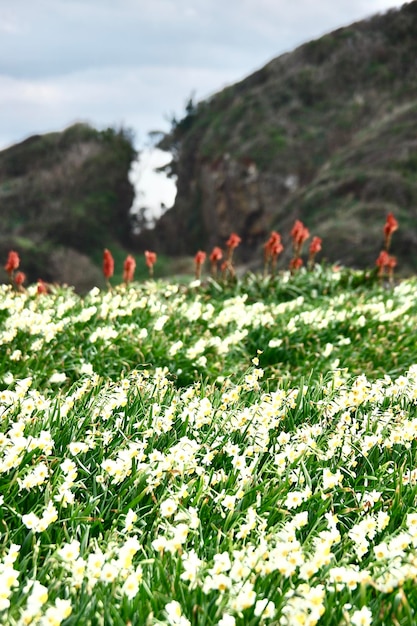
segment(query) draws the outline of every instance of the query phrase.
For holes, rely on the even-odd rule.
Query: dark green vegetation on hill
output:
[[[29,281],[35,281],[39,276],[48,281],[64,281],[81,289],[92,286],[101,280],[101,272],[92,261],[100,263],[103,248],[107,246],[115,249],[128,247],[131,242],[131,222],[129,213],[135,192],[128,179],[128,171],[136,154],[127,131],[110,129],[100,132],[84,124],[75,124],[64,131],[35,136],[0,152],[0,208],[2,219],[0,242],[0,257],[6,259],[8,249],[17,249]]]
[[[153,236],[159,247],[172,254],[190,253],[195,249],[222,244],[232,230],[240,234],[245,245],[239,251],[241,260],[260,259],[259,247],[273,227],[286,236],[295,218],[301,218],[311,231],[324,238],[324,255],[331,260],[362,267],[373,265],[382,243],[381,224],[390,210],[398,217],[401,227],[392,252],[397,255],[403,272],[416,271],[417,141],[417,1],[400,8],[337,30],[277,58],[244,80],[197,104],[188,103],[186,117],[174,122],[171,133],[165,136],[160,145],[175,156],[169,170],[179,178],[176,205],[162,217]]]

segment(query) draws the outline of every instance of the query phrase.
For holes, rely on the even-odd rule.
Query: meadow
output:
[[[316,265],[313,269],[262,277],[254,274],[224,282],[212,279],[185,284],[155,280],[116,286],[109,290],[94,289],[81,298],[71,288],[59,287],[40,295],[35,284],[20,292],[7,285],[0,286],[0,545],[0,623],[10,626],[101,625],[243,626],[268,625],[414,625],[417,621],[417,456],[417,278],[405,279],[391,285],[366,272]]]

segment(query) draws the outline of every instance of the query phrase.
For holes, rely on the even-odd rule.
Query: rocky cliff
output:
[[[175,204],[159,221],[153,233],[143,233],[142,238],[152,237],[156,247],[170,254],[191,254],[198,249],[222,244],[233,230],[244,239],[240,250],[241,260],[260,259],[259,248],[272,228],[280,230],[285,238],[294,219],[300,217],[313,232],[324,239],[324,256],[331,260],[358,266],[373,264],[382,242],[382,228],[387,212],[392,211],[400,221],[400,230],[396,233],[394,253],[405,271],[417,270],[417,208],[417,4],[416,0],[401,8],[337,30],[277,58],[244,80],[197,104],[189,103],[186,116],[173,124],[172,131],[162,139],[160,147],[174,154],[167,172],[177,177],[177,196]]]

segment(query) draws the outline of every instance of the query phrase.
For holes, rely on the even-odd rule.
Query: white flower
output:
[[[21,350],[16,349],[13,352],[9,357],[10,360],[13,361],[17,361],[21,359],[22,354]]]
[[[297,491],[292,491],[294,492],[289,492],[285,501],[284,505],[289,509],[296,508],[302,504],[303,500],[303,496],[301,492]]]
[[[331,354],[334,348],[334,347],[331,343],[327,343],[323,351],[322,355],[326,358]]]
[[[117,568],[115,563],[113,562],[108,562],[110,563],[105,563],[101,570],[100,579],[105,582],[111,583],[112,582],[117,578],[118,574],[118,568]]]
[[[189,620],[182,615],[182,610],[181,606],[178,602],[174,600],[165,606],[165,611],[167,615],[168,623],[172,626],[189,626],[190,624]]]
[[[55,602],[55,606],[49,607],[45,614],[45,621],[42,621],[42,623],[49,624],[59,624],[66,618],[71,614],[72,610],[71,604],[69,600],[66,600],[57,598]]]
[[[89,448],[88,444],[84,443],[86,442],[73,441],[68,446],[70,451],[74,456],[78,454],[88,452]]]
[[[361,610],[356,610],[351,617],[351,624],[354,626],[371,626],[372,622],[372,613],[368,607],[364,606]]]
[[[59,384],[65,382],[65,381],[67,378],[66,374],[62,372],[54,372],[49,379],[49,382]]]
[[[189,285],[190,288],[195,288],[200,286],[201,285],[201,281],[198,279],[191,281]]]
[[[126,532],[130,532],[133,530],[133,526],[136,521],[137,521],[138,517],[136,513],[131,509],[129,509],[126,515],[125,522],[125,526],[124,528]]]
[[[32,585],[30,596],[29,596],[27,601],[28,607],[32,612],[37,612],[43,604],[45,604],[48,598],[48,592],[47,588],[35,580]]]
[[[72,542],[64,544],[58,551],[58,555],[65,561],[70,562],[75,562],[79,556],[80,550],[80,542],[74,539]]]
[[[235,495],[226,495],[223,499],[221,503],[224,508],[230,511],[233,511],[235,507],[236,497]]]
[[[166,538],[162,536],[160,536],[153,540],[151,544],[153,549],[160,553],[164,552],[164,551],[167,547],[168,542]]]
[[[161,315],[156,321],[154,325],[154,330],[157,331],[161,331],[167,321],[168,321],[169,317],[166,315]]]
[[[274,602],[270,601],[266,598],[265,599],[259,600],[256,603],[254,611],[254,615],[258,617],[262,616],[262,618],[269,618],[273,617],[275,610],[275,606]]]
[[[274,338],[276,339],[271,339],[268,344],[268,347],[272,348],[279,347],[282,345],[283,341],[282,339]]]
[[[39,519],[37,515],[33,513],[29,513],[22,516],[22,523],[27,527],[25,528],[36,530],[39,523]]]
[[[177,504],[174,499],[170,498],[168,498],[168,499],[162,502],[160,506],[160,510],[162,518],[163,517],[169,517],[173,515],[177,510]]]
[[[91,376],[93,373],[93,367],[91,363],[89,363],[83,362],[80,368],[80,374],[83,375]]]
[[[134,598],[137,594],[139,590],[139,585],[141,581],[141,572],[136,572],[129,575],[126,579],[124,583],[122,588],[122,592],[130,599]]]
[[[223,616],[218,623],[218,626],[235,626],[236,620],[235,622],[235,618],[232,615],[228,614],[224,614]]]
[[[333,489],[337,485],[341,484],[343,477],[339,469],[333,474],[328,468],[323,468],[323,490]]]

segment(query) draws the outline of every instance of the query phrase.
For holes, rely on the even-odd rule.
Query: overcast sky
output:
[[[86,121],[99,128],[123,125],[133,129],[138,149],[146,144],[150,130],[169,130],[169,118],[183,116],[185,103],[192,94],[197,101],[245,77],[278,55],[334,29],[402,4],[395,0],[0,0],[0,149],[34,134],[62,129],[76,121]],[[161,181],[146,182],[148,169],[157,159],[147,155],[138,171],[144,187],[159,188],[160,200],[170,203],[173,193],[173,186]]]

